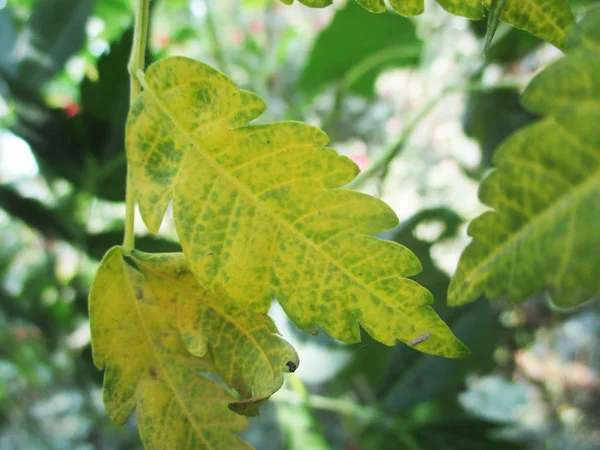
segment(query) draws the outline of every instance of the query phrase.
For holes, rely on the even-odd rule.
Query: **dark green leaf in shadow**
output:
[[[10,55],[16,44],[17,36],[9,12],[8,8],[0,9],[0,69],[1,69],[9,74],[14,74],[16,65],[14,60]]]
[[[58,212],[49,208],[37,200],[23,197],[17,192],[11,188],[5,185],[0,185],[0,207],[13,217],[22,221],[28,226],[36,230],[45,237],[63,240],[70,242],[76,242],[77,238],[75,227],[63,220]]]
[[[515,28],[511,27],[501,36],[497,36],[488,49],[485,56],[486,60],[490,62],[507,63],[515,62],[525,57],[539,48],[544,42],[544,41],[526,32]],[[477,36],[482,37],[486,35],[486,30],[488,26],[488,18],[470,22],[471,28]]]
[[[77,234],[83,226],[69,221],[60,210],[51,208],[37,200],[23,197],[13,189],[5,185],[0,185],[0,207],[13,217],[20,220],[30,228],[38,232],[45,238],[65,241],[85,252],[93,259],[101,259],[109,248],[121,244],[123,237],[123,226],[115,228],[115,230],[91,234]],[[181,248],[177,243],[163,238],[147,235],[136,238],[136,248],[143,251],[157,253],[181,252]]]
[[[385,13],[381,15],[373,15],[353,2],[349,2],[345,8],[338,11],[329,25],[317,37],[299,80],[299,88],[310,95],[314,95],[328,84],[338,82],[354,94],[371,97],[374,93],[374,84],[379,74],[385,69],[415,65],[419,61],[422,45],[416,34],[415,27],[410,20],[393,13]]]
[[[35,88],[49,80],[62,69],[69,58],[82,47],[85,37],[85,26],[93,4],[92,0],[45,0],[37,3],[27,25],[20,38],[24,42],[19,42],[18,48],[14,49],[13,56],[19,60],[18,74],[20,81],[30,87]]]
[[[535,120],[538,116],[527,111],[521,106],[518,91],[510,89],[500,89],[492,91],[472,93],[469,98],[463,119],[463,128],[465,133],[479,142],[481,153],[480,167],[469,173],[478,179],[486,169],[491,166],[492,158],[497,147],[506,137],[521,127]]]
[[[122,243],[123,237],[123,227],[110,231],[86,235],[86,244],[88,255],[93,258],[99,260],[103,257],[107,250]],[[164,253],[181,252],[181,247],[176,243],[172,241],[150,235],[136,237],[136,249],[150,253]]]

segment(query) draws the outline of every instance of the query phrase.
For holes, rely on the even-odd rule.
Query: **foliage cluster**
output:
[[[12,131],[30,143],[42,170],[71,182],[80,190],[112,201],[127,197],[124,244],[108,251],[100,264],[88,298],[94,364],[105,371],[103,397],[107,413],[114,422],[124,424],[135,407],[141,438],[147,448],[252,448],[236,435],[282,385],[285,372],[294,372],[301,363],[294,348],[282,338],[268,313],[274,298],[298,329],[313,332],[321,329],[340,342],[376,341],[392,347],[398,339],[419,352],[450,358],[464,358],[470,352],[432,308],[433,296],[447,297],[449,306],[459,306],[484,297],[521,302],[546,291],[558,307],[578,307],[598,294],[600,285],[595,273],[600,265],[600,128],[600,10],[592,9],[577,25],[569,2],[556,0],[502,1],[437,1],[448,12],[477,20],[489,11],[486,46],[491,44],[499,19],[559,46],[566,54],[533,78],[521,98],[524,111],[515,100],[508,109],[519,109],[524,126],[509,124],[507,133],[519,128],[493,152],[494,169],[480,182],[480,200],[491,208],[469,224],[470,242],[450,280],[410,245],[432,247],[413,237],[412,230],[426,215],[404,225],[393,241],[375,237],[399,225],[397,215],[380,199],[349,189],[384,171],[406,142],[405,133],[362,175],[355,163],[327,147],[328,136],[317,128],[294,121],[252,124],[267,110],[259,95],[238,88],[227,76],[205,64],[181,56],[164,57],[144,70],[150,13],[148,0],[137,0],[135,29],[124,34],[98,62],[99,81],[84,80],[79,93],[84,113],[67,117],[62,110],[49,109],[35,86],[55,76],[75,49],[66,45],[39,50],[52,55],[53,65],[38,66],[27,60],[0,59],[4,93],[16,105]],[[368,98],[374,95],[374,81],[386,68],[413,65],[420,59],[423,44],[409,21],[390,12],[372,16],[350,2],[320,35],[297,85],[311,98],[332,83],[338,83],[336,98],[350,93]],[[67,223],[62,217],[77,206],[67,204],[60,215],[36,201],[23,199],[11,188],[3,187],[2,208],[23,219],[46,236],[70,241],[95,257],[115,239],[114,232],[94,234]],[[153,254],[134,249],[134,203],[150,233],[158,233],[170,203],[181,251],[176,244],[153,238],[138,239],[139,248],[154,248]],[[378,30],[352,53],[360,62],[348,60],[349,51],[332,55],[332,48],[359,22]],[[397,431],[402,426],[396,421],[386,424],[397,436],[365,436],[365,442],[403,442],[408,449],[428,440],[417,427],[409,437]],[[460,380],[468,368],[468,360],[457,360],[425,359],[448,380]],[[444,306],[441,310],[457,334],[462,322],[486,315],[479,304],[467,306],[469,314],[455,321]],[[389,1],[402,16],[423,13],[424,1]],[[1,45],[15,51],[18,33],[5,10],[0,10],[0,22],[12,27]],[[446,224],[447,235],[455,235],[457,217],[442,208],[429,213]],[[30,47],[47,45],[64,28],[55,24],[31,42]],[[411,377],[386,392],[387,399],[410,395]],[[93,3],[77,2],[70,18],[88,17]],[[472,103],[490,104],[486,87],[473,88]],[[370,12],[385,12],[384,1],[356,1]],[[492,348],[475,345],[472,354],[491,356]],[[326,7],[331,1],[299,1],[309,7]],[[29,19],[32,28],[46,12],[41,7]],[[413,349],[398,350],[407,361],[418,357]],[[501,59],[499,46],[490,46],[487,57]],[[381,417],[378,410],[364,410],[368,422]],[[118,99],[107,111],[102,96]],[[327,444],[313,442],[296,448],[315,448]],[[477,136],[479,123],[473,120],[470,133]],[[130,102],[122,90],[130,80]]]

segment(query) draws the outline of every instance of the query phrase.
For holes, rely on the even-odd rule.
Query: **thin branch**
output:
[[[228,73],[228,66],[227,59],[220,40],[214,19],[213,10],[213,5],[211,4],[211,0],[205,0],[206,14],[206,29],[207,29],[216,62],[219,70]]]
[[[508,81],[495,84],[472,83],[465,85],[448,86],[428,102],[425,105],[413,118],[401,132],[393,142],[386,147],[379,158],[365,170],[358,175],[353,181],[345,187],[349,189],[358,189],[368,180],[381,172],[385,172],[390,163],[400,154],[405,147],[406,143],[416,128],[434,109],[445,96],[451,93],[462,92],[481,92],[499,89],[521,89],[525,83],[519,81]]]

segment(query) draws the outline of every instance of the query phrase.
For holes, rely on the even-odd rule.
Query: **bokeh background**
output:
[[[490,168],[495,148],[508,134],[536,118],[521,108],[518,95],[534,74],[561,52],[525,33],[502,25],[486,58],[481,55],[486,24],[451,16],[430,0],[425,14],[411,21],[391,13],[376,17],[351,2],[337,1],[328,9],[311,10],[298,4],[286,7],[275,0],[156,0],[152,2],[152,24],[148,60],[183,54],[208,63],[227,73],[240,87],[260,93],[270,108],[259,121],[300,120],[322,127],[331,137],[331,146],[354,160],[363,171],[351,187],[382,197],[398,214],[402,225],[380,236],[407,245],[422,260],[424,272],[415,278],[434,293],[437,310],[473,351],[468,360],[452,361],[424,355],[401,344],[388,348],[365,337],[359,345],[343,345],[323,333],[314,337],[295,328],[276,305],[271,312],[283,335],[297,348],[302,364],[254,420],[244,436],[260,450],[387,450],[600,449],[600,309],[597,301],[573,311],[554,311],[544,294],[519,305],[484,300],[454,310],[445,306],[446,287],[467,242],[466,223],[484,210],[477,199],[477,184]],[[101,398],[102,375],[92,364],[86,294],[102,253],[122,240],[125,163],[123,142],[128,100],[127,62],[132,36],[133,5],[131,0],[0,0],[0,449],[141,449],[134,417],[122,428],[110,423],[104,413]],[[149,236],[137,220],[138,248],[148,251],[178,251],[172,219],[167,219],[158,237]],[[571,1],[577,15],[600,2]]]

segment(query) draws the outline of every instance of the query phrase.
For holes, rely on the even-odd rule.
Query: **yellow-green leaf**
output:
[[[252,448],[233,433],[247,427],[246,419],[229,410],[227,404],[237,399],[198,372],[212,370],[210,361],[189,355],[177,331],[170,325],[170,312],[161,307],[147,281],[134,262],[123,255],[121,248],[115,247],[108,252],[101,264],[90,293],[90,315],[94,363],[100,369],[106,368],[103,393],[106,409],[112,420],[119,424],[124,423],[136,405],[141,438],[147,448],[208,449],[217,448],[243,450]]]
[[[574,17],[568,0],[507,0],[502,8],[501,19],[517,28],[522,29],[530,33],[551,43],[560,48],[564,48],[564,41],[569,29],[574,22]],[[484,0],[487,7],[491,6],[491,0]]]
[[[563,47],[565,37],[569,28],[574,23],[574,17],[568,0],[507,0],[500,18],[504,21],[518,28],[522,29],[555,45],[559,48]],[[438,4],[450,13],[472,19],[479,19],[484,16],[485,8],[490,8],[492,0],[436,0]],[[420,15],[424,10],[424,0],[387,0],[391,7],[400,14],[406,16]],[[364,8],[375,13],[383,13],[386,9],[386,0],[355,0]],[[331,0],[317,0],[309,1],[298,0],[303,4],[312,7],[324,7],[331,4]],[[286,4],[292,4],[294,0],[281,0]]]
[[[172,199],[177,231],[192,271],[201,283],[210,288],[220,285],[239,306],[266,313],[273,293],[293,321],[305,330],[321,326],[334,337],[347,342],[360,340],[359,323],[375,338],[391,346],[398,339],[408,343],[425,334],[431,336],[416,347],[421,351],[452,357],[464,356],[467,350],[429,306],[432,300],[429,292],[407,277],[420,272],[420,263],[409,250],[395,243],[378,240],[369,235],[394,227],[399,220],[386,204],[370,196],[339,188],[352,180],[358,172],[356,165],[325,146],[329,138],[321,131],[298,121],[249,126],[245,124],[259,116],[266,108],[261,99],[254,94],[239,89],[226,76],[204,64],[182,57],[172,57],[158,62],[149,67],[143,82],[144,90],[132,106],[127,125],[127,148],[134,194],[145,222],[152,232],[158,230],[168,203]]]
[[[216,371],[227,385],[237,390],[245,400],[249,398],[266,399],[283,385],[283,372],[294,371],[300,364],[295,350],[284,340],[273,333],[278,333],[273,321],[265,314],[257,314],[246,306],[241,307],[227,298],[225,294],[217,295],[202,288],[191,273],[182,253],[162,254],[148,254],[135,251],[132,257],[140,271],[144,274],[153,293],[165,309],[171,309],[174,318],[173,323],[178,330],[188,350],[193,354],[199,356],[210,355]]]
[[[450,13],[474,19],[482,18],[484,11],[482,0],[436,0],[440,5]],[[421,14],[424,10],[424,0],[387,0],[391,7],[400,14],[406,16],[412,16]],[[355,1],[369,11],[376,13],[382,13],[386,11],[386,0],[357,0]],[[310,7],[325,7],[331,4],[331,0],[298,0],[300,3]],[[285,4],[292,4],[294,0],[280,0]]]
[[[525,92],[522,101],[528,110],[547,117],[509,137],[496,153],[494,161],[498,169],[482,182],[480,200],[494,209],[474,220],[468,229],[473,241],[464,252],[449,289],[449,303],[455,305],[473,301],[483,294],[492,300],[506,293],[511,300],[520,301],[548,288],[556,304],[567,307],[582,304],[600,291],[600,231],[600,33],[600,9],[586,18],[573,36],[574,48],[563,58],[550,66],[535,78]]]

